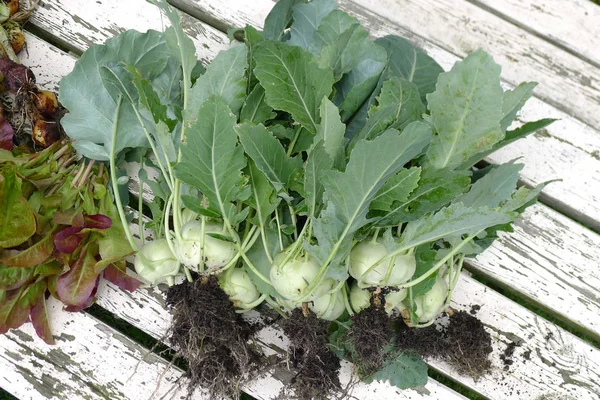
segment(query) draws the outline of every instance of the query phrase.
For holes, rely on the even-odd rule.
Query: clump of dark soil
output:
[[[375,306],[372,299],[372,305],[351,317],[352,323],[348,336],[352,344],[354,359],[360,376],[367,376],[373,374],[381,368],[386,360],[386,354],[392,338],[393,332],[392,321],[383,308],[383,305]]]
[[[510,342],[507,346],[503,353],[500,355],[500,359],[501,359],[504,365],[504,370],[507,371],[509,370],[510,366],[514,364],[513,356],[516,348],[519,345],[515,342]]]
[[[292,381],[291,385],[296,397],[303,400],[327,398],[333,392],[341,389],[339,378],[340,360],[328,347],[329,326],[330,322],[317,318],[311,311],[295,309],[290,317],[283,320],[281,324],[284,332],[291,342],[289,351],[291,364],[298,370]]]
[[[492,351],[491,338],[488,332],[486,332],[481,321],[464,311],[458,311],[451,316],[449,324],[444,331],[432,326],[425,328],[409,328],[400,318],[397,322],[397,347],[402,350],[412,350],[424,357],[440,358],[449,362],[462,374],[477,378],[486,373],[492,367],[488,356]]]
[[[220,288],[216,277],[198,279],[193,282],[187,282],[168,288],[166,303],[172,308],[173,319],[169,339],[178,352],[177,356],[187,361],[188,367],[186,374],[189,379],[188,393],[190,397],[196,388],[207,389],[213,397],[239,397],[239,384],[251,365],[257,362],[258,356],[249,347],[247,342],[252,333],[251,327],[235,310],[227,295]]]

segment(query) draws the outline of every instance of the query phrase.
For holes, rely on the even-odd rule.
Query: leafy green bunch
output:
[[[67,311],[79,311],[92,305],[101,276],[130,292],[139,287],[139,282],[126,274],[125,257],[133,252],[126,240],[121,224],[112,224],[118,221],[119,215],[107,188],[108,173],[102,164],[76,160],[76,155],[70,143],[58,142],[41,152],[30,154],[17,147],[12,152],[0,149],[0,334],[31,320],[39,336],[49,344],[54,343],[48,322],[46,299],[49,293],[64,304]]]
[[[161,33],[127,31],[86,51],[60,85],[60,100],[70,111],[62,121],[78,152],[91,159],[108,161],[116,177],[122,159],[138,160],[140,187],[149,186],[154,197],[150,205],[156,240],[139,249],[136,269],[151,282],[170,282],[181,266],[191,281],[190,269],[202,275],[218,275],[223,288],[242,312],[266,301],[283,313],[297,307],[309,308],[320,318],[342,321],[363,308],[354,300],[384,287],[397,294],[394,309],[416,326],[428,326],[449,303],[465,258],[483,252],[538,196],[544,185],[532,189],[516,186],[522,164],[514,162],[494,167],[479,164],[487,155],[553,122],[549,118],[510,129],[520,109],[532,94],[535,83],[525,83],[505,92],[500,85],[500,68],[486,52],[477,50],[445,72],[430,56],[401,37],[387,36],[373,41],[356,19],[337,9],[333,0],[281,0],[274,6],[261,31],[250,26],[231,32],[231,37],[242,41],[219,53],[205,69],[196,57],[194,44],[184,33],[177,14],[162,0],[153,0],[166,14],[173,25]],[[424,383],[420,380],[395,382],[402,387]],[[426,295],[438,291],[437,299]]]

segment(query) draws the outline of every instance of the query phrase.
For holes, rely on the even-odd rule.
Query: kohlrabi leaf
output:
[[[473,235],[489,227],[507,223],[512,221],[518,217],[518,213],[506,210],[492,209],[484,206],[475,208],[470,208],[465,206],[461,203],[455,203],[435,213],[428,214],[420,219],[408,223],[398,246],[401,249],[406,249],[414,247],[446,237],[454,235],[460,235],[464,234]]]
[[[374,374],[363,379],[366,383],[370,383],[375,380],[383,382],[389,381],[390,384],[401,389],[405,389],[425,386],[428,380],[427,365],[417,354],[409,352],[401,352],[396,356],[385,362],[382,368]]]
[[[252,160],[248,160],[248,172],[249,182],[252,192],[247,202],[256,212],[250,221],[254,224],[262,227],[267,226],[272,214],[275,210],[281,200],[273,186],[261,171],[256,166]]]
[[[516,118],[517,114],[521,109],[529,98],[533,95],[533,89],[537,86],[537,82],[525,82],[520,84],[512,90],[507,90],[503,95],[502,107],[503,117],[500,123],[501,129],[505,132]]]
[[[240,171],[246,166],[246,159],[244,155],[242,146],[237,144],[237,135],[235,131],[236,118],[231,112],[224,100],[219,97],[212,96],[202,104],[194,118],[195,122],[187,129],[187,140],[181,147],[182,154],[181,161],[174,167],[176,177],[186,184],[199,190],[208,201],[208,208],[218,213],[224,218],[233,224],[237,211],[233,201],[248,198],[249,193],[245,186],[246,182]]]
[[[421,167],[413,167],[409,169],[404,169],[388,180],[378,193],[371,203],[370,208],[373,210],[392,211],[392,205],[397,202],[400,203],[405,202],[418,185],[421,173]]]
[[[294,6],[292,14],[293,18],[293,22],[291,26],[289,44],[308,50],[313,41],[313,37],[323,19],[331,12],[336,9],[336,3],[332,0],[314,0],[307,4],[298,4]]]
[[[453,169],[459,166],[476,154],[490,149],[498,142],[504,138],[504,133],[499,124],[503,117],[502,106],[503,93],[500,83],[500,66],[494,62],[491,56],[482,50],[477,50],[455,65],[449,72],[440,74],[435,92],[427,95],[428,107],[431,113],[431,119],[436,132],[427,153],[427,163],[431,168],[440,169],[444,168]]]
[[[247,122],[256,125],[261,124],[277,116],[272,107],[267,104],[265,100],[265,92],[263,88],[260,84],[256,84],[246,100],[246,101],[240,112],[240,122]]]
[[[361,139],[365,139],[370,140],[389,128],[397,129],[401,131],[409,124],[420,119],[425,109],[420,99],[416,86],[410,82],[398,77],[392,77],[384,82],[381,90],[381,94],[377,97],[378,104],[370,109],[368,113],[368,118],[364,126],[353,139],[353,143]]]
[[[453,203],[461,203],[466,206],[473,207],[486,206],[492,208],[498,207],[500,203],[509,199],[516,187],[520,172],[524,166],[524,164],[508,163],[501,165],[492,167],[484,176],[473,183],[469,191],[454,199]]]
[[[375,40],[375,43],[383,47],[387,50],[389,57],[389,68],[387,76],[397,76],[414,83],[417,87],[423,102],[425,102],[426,95],[434,91],[439,74],[443,72],[442,68],[434,59],[429,56],[421,49],[415,46],[407,40],[397,36],[389,35]]]
[[[148,147],[146,136],[130,103],[124,102],[119,113],[118,121],[115,119],[119,93],[112,83],[107,82],[106,67],[116,68],[117,63],[131,64],[140,71],[141,75],[151,82],[163,72],[172,56],[165,40],[164,34],[154,31],[143,33],[131,30],[120,34],[108,40],[104,44],[92,46],[78,59],[72,72],[65,76],[60,83],[59,100],[69,111],[60,122],[67,134],[73,141],[73,146],[82,154],[91,159],[106,161],[109,157],[112,139],[112,128],[117,123],[117,142],[115,148],[118,155],[124,148]]]
[[[387,54],[384,48],[371,42],[371,46],[362,54],[362,60],[354,66],[352,70],[343,76],[341,80],[335,84],[336,93],[334,100],[339,106],[341,113],[342,121],[347,121],[361,106],[369,97],[377,85],[379,78],[387,63]]]
[[[328,98],[324,97],[319,109],[320,117],[320,122],[317,128],[317,133],[314,139],[315,143],[322,142],[324,149],[336,166],[343,162],[344,154],[344,141],[345,125],[341,122],[338,108],[331,102]]]
[[[286,152],[282,145],[263,125],[252,125],[245,123],[234,127],[247,155],[253,160],[257,168],[262,172],[275,188],[278,193],[286,192],[301,171],[302,165],[302,161],[300,157],[289,158],[286,154]]]
[[[273,40],[278,41],[282,39],[285,29],[291,24],[293,9],[296,4],[306,3],[306,0],[279,0],[273,7],[267,16],[265,20],[263,31],[264,37],[267,40]]]
[[[391,210],[381,217],[375,224],[380,227],[396,226],[402,223],[415,220],[430,212],[438,210],[449,203],[457,196],[463,193],[470,186],[470,179],[468,173],[449,170],[442,170],[422,175],[417,188],[412,192],[407,200],[392,204]]]
[[[276,110],[280,110],[290,113],[296,122],[300,123],[314,135],[319,121],[319,107],[324,96],[328,97],[331,92],[334,81],[331,69],[323,69],[318,67],[311,54],[297,47],[278,42],[266,41],[257,46],[255,57],[256,63],[255,74],[265,90],[267,103]]]
[[[462,164],[458,169],[468,169],[494,152],[500,149],[545,127],[556,121],[556,119],[551,119],[550,118],[526,123],[520,127],[506,132],[504,139],[497,143],[490,149],[476,154]]]
[[[318,242],[318,246],[307,246],[307,250],[322,264],[329,258],[335,247],[343,247],[346,251],[353,234],[368,222],[366,216],[371,202],[388,179],[400,171],[406,163],[421,153],[430,140],[430,136],[416,130],[407,130],[401,134],[392,128],[371,141],[359,141],[354,149],[344,172],[334,170],[326,171],[321,179],[325,189],[326,208],[321,212],[321,216],[315,220],[315,236]],[[340,258],[345,258],[347,252],[339,252],[334,263],[330,264],[328,273],[332,276],[343,277],[339,264]]]
[[[305,199],[308,206],[309,214],[312,217],[316,216],[322,204],[323,191],[324,189],[321,180],[324,173],[333,168],[334,163],[332,158],[325,149],[322,141],[319,141],[310,153],[304,169],[304,185]]]
[[[246,97],[246,71],[248,64],[246,45],[237,45],[220,52],[207,67],[205,73],[197,79],[189,94],[188,106],[184,112],[188,121],[192,121],[199,117],[198,111],[204,102],[212,95],[218,96],[223,99],[233,114],[238,115]]]
[[[36,219],[33,211],[30,205],[22,195],[21,185],[22,181],[16,174],[15,170],[6,166],[0,172],[0,248],[8,248],[22,244],[36,232]]]
[[[531,189],[524,187],[519,188],[518,190],[514,192],[511,198],[503,204],[501,208],[504,210],[516,211],[521,213],[528,207],[535,203],[537,199],[542,191],[551,181],[547,182],[544,182]]]
[[[425,245],[418,246],[415,252],[416,267],[415,272],[411,279],[414,280],[420,277],[429,271],[436,263],[439,257],[437,251],[432,249],[430,244],[423,244]],[[430,291],[434,284],[435,284],[437,273],[433,273],[418,284],[412,286],[409,294],[413,299],[423,295]]]
[[[351,70],[360,62],[371,47],[376,46],[370,39],[367,31],[362,27],[357,19],[340,10],[335,10],[331,12],[322,20],[313,36],[313,40],[308,49],[317,57],[317,61],[321,67],[330,67],[334,72],[335,81],[338,81],[343,75]]]
[[[248,59],[248,72],[247,93],[250,94],[255,87],[257,85],[258,81],[254,74],[254,69],[256,65],[254,57],[254,52],[257,45],[265,40],[263,33],[259,31],[255,28],[249,25],[248,24],[244,30],[245,36],[245,43],[247,47]]]

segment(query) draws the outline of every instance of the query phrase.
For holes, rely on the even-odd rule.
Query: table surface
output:
[[[482,255],[468,262],[451,306],[470,311],[473,304],[483,305],[477,314],[490,333],[493,341],[492,372],[477,381],[458,373],[440,360],[427,360],[431,368],[474,393],[490,399],[600,399],[600,228],[600,7],[587,0],[339,0],[339,7],[358,18],[374,37],[390,34],[403,35],[423,48],[447,70],[460,58],[480,47],[491,53],[502,66],[503,83],[507,89],[523,81],[539,81],[534,97],[519,114],[522,122],[548,117],[561,119],[550,126],[487,157],[490,163],[501,163],[520,157],[525,164],[520,183],[531,186],[550,179],[563,179],[545,188],[540,203],[530,208],[515,225],[515,232],[502,237]],[[64,313],[56,302],[50,302],[52,328],[57,340],[57,346],[45,346],[29,324],[0,337],[0,387],[21,399],[136,399],[185,397],[185,380],[182,371],[149,350],[117,329],[128,324],[159,340],[163,336],[170,319],[161,290],[155,288],[126,293],[105,282],[99,287],[96,312]],[[42,88],[57,90],[60,78],[71,70],[78,55],[90,46],[127,29],[163,29],[166,21],[155,7],[143,0],[44,0],[34,15],[26,33],[28,48],[21,57],[22,62],[33,69]],[[259,27],[274,4],[273,0],[169,0],[181,12],[186,32],[195,42],[199,58],[207,62],[228,45],[226,29],[250,24]],[[424,389],[400,391],[383,383],[357,386],[352,394],[357,399],[460,399],[464,397],[431,377]],[[243,390],[260,399],[275,398],[293,374],[283,366],[247,384]],[[260,343],[269,355],[283,352],[287,343],[276,326],[266,326],[260,333]],[[501,357],[510,343],[516,343],[513,365],[505,365]],[[343,383],[350,379],[351,366],[345,362],[340,376]],[[124,321],[107,323],[96,318],[99,314],[112,316]],[[197,398],[209,398],[199,392]]]

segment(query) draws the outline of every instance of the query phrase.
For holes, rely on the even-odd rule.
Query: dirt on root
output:
[[[382,306],[376,307],[372,306],[364,309],[351,318],[352,324],[348,336],[354,350],[354,360],[358,369],[359,376],[368,376],[378,371],[386,360],[386,350],[390,343],[393,334],[392,321],[384,310]]]
[[[305,312],[300,309],[295,309],[289,318],[284,319],[281,323],[282,329],[291,342],[289,353],[291,364],[298,370],[291,382],[291,386],[296,398],[303,400],[328,398],[331,393],[341,390],[339,378],[340,360],[328,347],[329,326],[330,322],[318,318],[311,311]]]
[[[235,310],[226,293],[222,291],[215,277],[197,279],[171,287],[167,293],[166,303],[172,310],[173,319],[169,338],[173,346],[178,351],[177,356],[186,360],[188,364],[186,375],[189,379],[188,394],[190,398],[195,389],[200,387],[210,392],[212,397],[239,397],[239,385],[250,366],[258,362],[258,355],[249,348],[248,341],[253,332],[252,328]]]
[[[409,328],[401,319],[397,319],[397,345],[399,349],[415,351],[423,357],[440,358],[446,360],[456,368],[459,373],[477,378],[488,372],[491,366],[489,356],[492,352],[491,337],[484,327],[480,320],[464,311],[458,311],[451,316],[447,328],[439,331],[435,326],[424,328]]]

